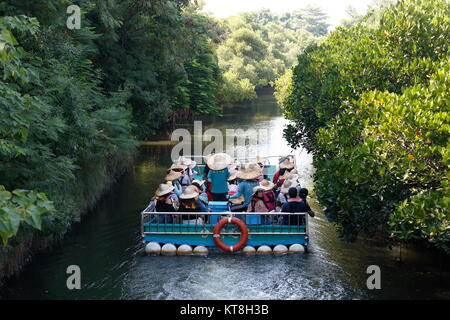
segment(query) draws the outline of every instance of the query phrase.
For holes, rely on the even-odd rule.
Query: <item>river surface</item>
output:
[[[438,255],[423,250],[400,248],[390,249],[379,243],[361,240],[352,244],[343,243],[338,238],[333,225],[326,220],[312,192],[311,204],[318,216],[310,221],[310,250],[308,254],[257,256],[232,255],[214,251],[206,257],[176,257],[148,256],[144,253],[140,235],[140,213],[146,206],[171,162],[170,156],[172,145],[158,144],[154,146],[142,147],[135,165],[89,215],[85,216],[64,241],[51,251],[37,255],[20,276],[9,281],[0,291],[0,299],[251,299],[450,299],[450,272],[448,267]],[[282,137],[282,130],[287,122],[282,118],[271,93],[262,94],[256,102],[227,111],[223,117],[207,124],[203,124],[204,128],[231,129],[267,129],[269,134],[260,151],[262,155],[290,154],[291,150]],[[313,191],[312,178],[312,156],[301,150],[296,150],[297,162],[302,178],[302,184]],[[66,286],[67,275],[66,270],[69,265],[78,265],[81,269],[82,290],[68,290]],[[369,265],[378,265],[381,271],[381,290],[368,290],[366,283],[369,276],[366,272]]]

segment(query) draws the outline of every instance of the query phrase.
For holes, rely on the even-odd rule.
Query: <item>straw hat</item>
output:
[[[222,170],[226,168],[231,164],[232,164],[233,160],[228,154],[224,153],[218,153],[211,156],[210,156],[207,162],[208,167],[212,170],[219,171],[217,170]]]
[[[178,165],[188,167],[191,169],[192,169],[197,166],[197,162],[190,159],[182,156],[183,157],[180,157],[177,163]]]
[[[210,159],[213,154],[208,154],[210,155],[203,156],[204,162],[207,163],[209,159]]]
[[[261,169],[259,165],[255,163],[249,163],[251,164],[247,164],[241,168],[237,175],[237,178],[245,180],[252,180],[257,179],[260,175],[261,177]]]
[[[193,179],[192,184],[196,184],[200,186],[200,187],[204,185],[205,184],[205,180],[194,180]]]
[[[238,171],[234,171],[236,172],[231,173],[228,179],[226,180],[231,181],[232,181],[238,178]]]
[[[168,174],[171,170],[186,170],[187,168],[187,166],[181,165],[177,163],[173,163],[175,164],[172,164],[170,168],[167,171]]]
[[[257,156],[255,162],[259,164],[259,163],[264,164],[266,164],[264,163],[268,160],[267,159],[263,157]]]
[[[280,169],[293,169],[295,167],[295,163],[290,161],[289,157],[288,159],[287,157],[284,161],[280,162],[280,166],[279,164]]]
[[[199,196],[199,194],[195,186],[188,186],[183,192],[180,196],[180,199],[186,200],[189,199],[193,199]]]
[[[257,193],[259,191],[263,191],[263,192],[267,190],[265,189],[261,186],[260,185],[253,188],[253,193]]]
[[[241,204],[245,201],[245,199],[243,195],[241,195],[241,196],[235,199],[229,199],[229,202],[236,205]]]
[[[239,170],[238,171],[235,164],[228,166],[229,173],[230,171],[230,177],[229,175],[228,181],[232,181],[236,179],[237,179],[237,177]]]
[[[166,181],[171,181],[175,180],[179,178],[184,175],[180,172],[178,172],[171,170],[170,171],[166,177],[165,178]]]
[[[155,196],[160,197],[158,196],[163,196],[168,194],[174,190],[174,186],[173,186],[166,184],[160,184],[158,188],[155,193]]]
[[[275,184],[268,180],[265,179],[261,181],[259,186],[262,188],[266,191],[268,191],[273,190],[273,189],[275,186]]]
[[[297,187],[298,185],[298,183],[294,180],[285,180],[282,186],[281,187],[280,192],[284,194],[287,194],[290,188]]]

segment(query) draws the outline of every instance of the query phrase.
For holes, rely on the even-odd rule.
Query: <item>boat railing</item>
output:
[[[288,158],[290,158],[295,164],[296,159],[294,155],[290,154],[291,155],[276,155],[264,156],[263,158],[267,159],[265,165],[270,165],[270,163],[269,159],[275,158],[278,159],[283,157]],[[243,162],[251,160],[253,160],[257,157],[246,157],[244,158],[234,158],[234,161]],[[188,158],[197,159],[201,159],[205,158],[201,155],[184,155],[184,157]]]
[[[183,235],[184,234],[209,236],[207,235],[213,235],[213,230],[217,222],[223,218],[232,217],[238,218],[245,222],[249,230],[249,235],[265,235],[270,234],[275,235],[284,234],[308,236],[308,213],[296,213],[274,212],[265,213],[235,212],[149,212],[147,208],[142,214],[141,227],[142,235],[163,234]],[[223,235],[228,235],[235,236],[241,234],[237,225],[227,225],[221,233]]]

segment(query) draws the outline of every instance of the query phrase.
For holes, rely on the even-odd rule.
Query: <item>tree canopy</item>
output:
[[[43,235],[64,233],[73,220],[79,220],[80,212],[95,202],[113,178],[129,164],[135,152],[137,139],[149,138],[165,123],[171,114],[188,110],[195,113],[210,114],[220,112],[216,96],[221,76],[214,50],[221,39],[223,30],[215,20],[199,12],[199,7],[187,0],[116,0],[100,1],[90,0],[70,1],[66,0],[24,1],[6,0],[1,2],[0,14],[0,130],[0,236],[5,244],[12,238],[13,245],[34,232],[27,232],[31,227]],[[69,30],[66,25],[68,5],[78,4],[82,11],[81,29]]]
[[[284,133],[293,147],[304,145],[314,156],[316,191],[328,218],[337,225],[342,238],[353,241],[359,233],[371,234],[386,229],[394,239],[411,240],[423,240],[450,253],[450,225],[448,173],[449,159],[449,70],[450,16],[448,2],[439,0],[402,0],[377,10],[372,10],[362,21],[351,26],[337,28],[322,43],[309,47],[298,58],[299,64],[294,68],[292,77],[279,83],[278,98],[284,113],[293,122]]]
[[[220,101],[224,103],[230,103],[243,100],[250,100],[256,98],[256,90],[265,86],[271,85],[296,63],[298,54],[310,45],[318,41],[319,37],[327,33],[326,17],[319,8],[307,7],[305,9],[297,11],[292,14],[277,15],[267,10],[240,14],[226,19],[223,22],[226,29],[226,40],[218,47],[217,52],[220,67],[223,71],[223,84],[220,91]]]

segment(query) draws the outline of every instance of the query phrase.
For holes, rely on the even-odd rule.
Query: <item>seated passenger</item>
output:
[[[301,188],[299,192],[298,190],[298,195],[301,200],[305,203],[305,207],[307,211],[303,211],[306,212],[312,217],[315,217],[315,214],[311,209],[307,202],[307,198],[309,191],[308,193],[308,189],[304,188]]]
[[[193,212],[191,213],[200,212],[208,212],[208,210],[201,200],[199,200],[199,194],[197,191],[195,186],[188,186],[183,192],[180,197],[180,206],[178,211],[183,213],[188,212],[188,213]],[[205,220],[204,216],[197,215],[193,214],[194,215],[182,215],[182,224],[203,224]]]
[[[285,180],[283,184],[280,189],[280,192],[277,198],[277,205],[281,207],[283,204],[287,202],[289,197],[288,194],[290,188],[293,187],[297,187],[296,182],[293,180]]]
[[[282,177],[284,176],[286,172],[288,172],[292,171],[295,167],[295,163],[290,161],[289,158],[282,158],[280,159],[279,170],[274,174],[273,181],[279,188],[283,184],[285,179]]]
[[[239,170],[234,167],[231,166],[227,169],[229,169],[230,175],[228,179],[227,178],[228,183],[229,195],[231,196],[238,192],[238,186],[239,186],[237,177],[238,171]]]
[[[248,164],[242,166],[237,174],[237,178],[240,179],[239,185],[237,193],[229,197],[230,200],[240,198],[238,197],[244,196],[244,201],[242,205],[238,207],[233,208],[232,212],[239,212],[237,211],[243,212],[247,211],[249,204],[254,192],[253,189],[259,185],[257,178],[258,179],[261,174],[261,168],[256,164]]]
[[[257,155],[256,162],[259,166],[260,166],[262,174],[259,178],[258,180],[261,181],[265,179],[268,180],[267,167],[266,169],[265,163],[267,160],[268,159],[258,156]]]
[[[202,201],[205,206],[209,206],[208,205],[209,202],[207,193],[205,191],[206,189],[204,180],[195,180],[192,182],[192,186],[194,186],[199,194],[199,200]]]
[[[290,174],[292,174],[292,180],[294,180],[296,182],[298,191],[300,191],[301,187],[300,184],[301,186],[300,180],[300,176],[297,169],[294,169],[290,171]]]
[[[228,192],[229,192],[227,180],[230,175],[228,167],[232,162],[232,158],[228,155],[224,153],[219,153],[211,156],[208,160],[208,166],[210,170],[208,174],[208,179],[211,183],[211,190],[213,201],[228,201]]]
[[[302,189],[299,195],[297,188],[291,187],[288,192],[289,198],[287,202],[282,206],[282,212],[289,213],[308,213],[312,217],[316,216],[307,203],[306,198],[308,193],[307,189]],[[283,224],[286,225],[296,226],[305,224],[304,217],[297,215],[283,215]]]
[[[174,192],[174,187],[170,185],[166,184],[160,184],[155,194],[154,201],[155,199],[155,212],[176,212],[179,206],[178,198]],[[158,223],[173,223],[173,217],[170,215],[158,215]]]
[[[165,183],[173,186],[175,194],[179,197],[181,195],[182,191],[182,187],[180,183],[179,178],[182,177],[182,173],[178,171],[170,170],[169,168],[169,171],[167,175],[164,180]]]
[[[180,157],[177,163],[179,165],[184,167],[186,175],[189,177],[190,181],[192,181],[196,178],[194,177],[199,174],[199,170],[198,172],[195,168],[197,167],[197,162],[190,159],[184,157]]]

